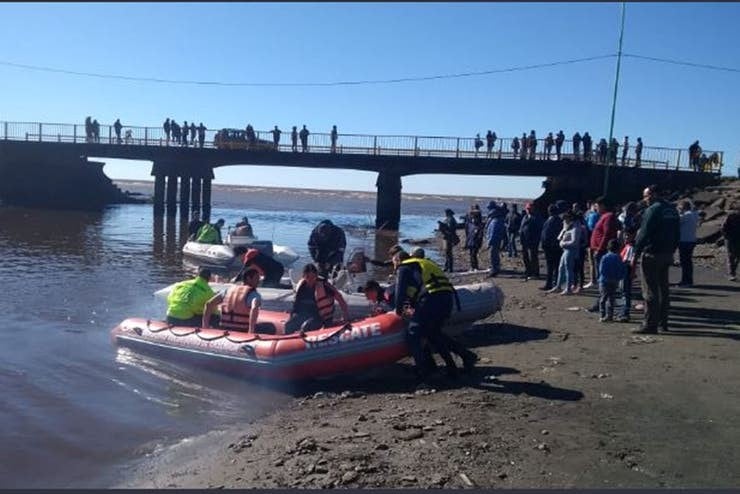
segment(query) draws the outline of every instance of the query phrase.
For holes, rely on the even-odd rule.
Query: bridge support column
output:
[[[190,213],[190,182],[191,178],[188,176],[183,176],[180,180],[180,217],[188,220]]]
[[[380,172],[376,184],[377,189],[376,212],[376,229],[391,230],[397,231],[400,223],[401,199],[401,188],[402,190],[401,176],[397,174],[385,172]]]
[[[191,200],[192,211],[200,214],[201,204],[201,177],[194,176],[192,179]],[[203,217],[201,214],[201,220]]]
[[[155,179],[153,205],[154,216],[160,216],[160,217],[164,215],[164,203],[165,181],[165,174],[156,174]]]
[[[211,177],[204,177],[202,183],[203,219],[206,221],[210,221],[211,213]]]
[[[175,216],[177,209],[177,186],[178,176],[172,174],[167,177],[166,206],[167,217]]]

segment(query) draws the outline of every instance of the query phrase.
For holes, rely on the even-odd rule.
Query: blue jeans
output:
[[[491,264],[490,273],[493,274],[498,274],[500,270],[500,242],[495,242],[490,245],[490,266]]]
[[[629,264],[625,264],[626,268],[626,274],[622,282],[623,300],[623,306],[620,312],[620,317],[630,318],[629,317],[631,306],[632,285],[631,268]]]
[[[618,285],[618,281],[607,281],[599,284],[600,295],[599,302],[599,306],[601,317],[613,318],[616,292]]]
[[[516,238],[518,237],[518,233],[512,232],[509,233],[508,253],[508,257],[515,257],[518,255],[516,245]]]
[[[574,270],[576,258],[576,252],[571,249],[564,249],[560,260],[557,281],[555,285],[558,289],[570,290],[571,287],[574,283]]]

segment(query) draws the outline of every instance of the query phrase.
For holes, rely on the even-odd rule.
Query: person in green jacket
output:
[[[210,244],[222,244],[221,229],[225,222],[223,219],[219,219],[215,224],[206,223],[202,226],[201,226],[196,235],[196,242]]]
[[[680,236],[680,217],[675,207],[659,196],[657,185],[652,185],[643,190],[643,198],[648,205],[643,215],[639,230],[635,241],[632,265],[633,270],[638,258],[641,266],[642,290],[645,303],[644,321],[641,326],[632,332],[639,334],[656,334],[659,326],[662,331],[668,331],[669,296],[669,268],[673,263],[673,255],[679,244]]]
[[[166,319],[168,323],[177,326],[181,326],[200,327],[205,304],[214,294],[214,292],[208,283],[211,276],[210,270],[206,268],[200,268],[198,274],[195,278],[177,283],[167,298],[167,308]]]

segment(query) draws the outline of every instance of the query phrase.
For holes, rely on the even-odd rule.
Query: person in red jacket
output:
[[[600,265],[601,259],[608,251],[607,246],[609,241],[617,238],[619,223],[617,217],[608,207],[604,197],[600,197],[595,200],[597,206],[599,215],[599,219],[596,224],[590,238],[590,248],[594,255],[594,267],[597,271],[596,276],[598,280],[598,266]],[[595,312],[599,311],[598,302],[588,310]]]

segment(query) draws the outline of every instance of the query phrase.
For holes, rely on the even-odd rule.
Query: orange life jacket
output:
[[[242,260],[245,267],[253,267],[258,270],[259,274],[264,277],[265,273],[262,267],[255,263],[250,265],[250,264],[257,256],[260,252],[259,250],[254,248],[250,248],[243,256]]]
[[[240,285],[229,288],[223,301],[219,307],[221,315],[220,326],[225,329],[231,329],[243,331],[248,331],[251,309],[245,302],[246,298],[255,288],[247,285]]]
[[[323,321],[332,319],[334,310],[334,297],[328,293],[323,280],[317,279],[314,289],[314,294],[319,315]],[[296,293],[299,291],[305,282],[302,278],[298,283],[296,287]]]

